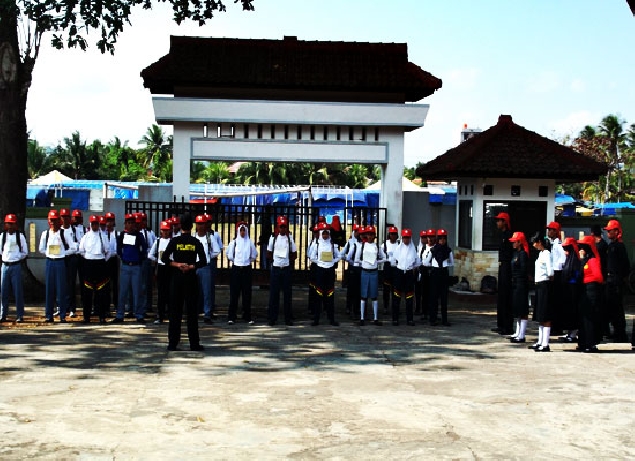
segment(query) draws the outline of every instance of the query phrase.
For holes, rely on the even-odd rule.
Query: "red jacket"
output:
[[[583,284],[591,283],[595,282],[602,283],[604,282],[601,269],[600,262],[598,258],[591,258],[584,264],[583,271]]]

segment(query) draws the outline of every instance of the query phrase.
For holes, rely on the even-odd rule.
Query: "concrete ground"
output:
[[[189,352],[186,337],[182,352],[166,352],[167,326],[139,325],[132,320],[116,325],[42,324],[42,306],[30,306],[26,324],[4,323],[0,329],[0,459],[42,458],[47,459],[390,459],[485,458],[540,459],[635,458],[635,366],[630,344],[601,344],[599,354],[575,353],[575,345],[552,342],[552,353],[536,353],[489,331],[495,323],[495,299],[487,296],[451,296],[450,327],[408,326],[358,326],[346,318],[342,290],[336,291],[340,327],[310,326],[306,311],[306,291],[295,290],[296,326],[268,327],[263,317],[269,291],[254,289],[254,303],[259,320],[255,326],[226,324],[223,308],[215,325],[199,324],[205,352]],[[227,290],[219,287],[218,305],[226,306]],[[630,329],[635,311],[629,301],[628,324]],[[535,324],[528,339],[536,338]]]

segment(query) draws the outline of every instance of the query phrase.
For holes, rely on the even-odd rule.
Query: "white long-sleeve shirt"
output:
[[[4,239],[5,242],[2,248],[2,262],[9,263],[17,262],[27,257],[28,253],[28,249],[25,237],[22,233],[18,232],[11,234],[7,231],[2,233],[0,239]]]
[[[232,240],[227,247],[227,259],[232,262],[234,266],[243,267],[248,266],[257,259],[257,250],[253,242],[249,239],[247,239],[250,250],[249,252],[237,252],[236,249],[237,244],[236,240]]]
[[[386,260],[386,256],[382,248],[375,243],[365,242],[361,242],[351,247],[346,258],[349,261],[353,261],[356,266],[361,266],[362,269],[370,270],[374,270],[378,268],[378,264],[382,263]]]
[[[317,244],[310,247],[309,258],[311,262],[316,263],[318,267],[327,268],[331,268],[341,259],[341,255],[339,251],[339,247],[337,245],[333,244],[330,238],[326,240],[320,238]]]
[[[87,260],[108,260],[110,257],[110,247],[104,234],[100,231],[93,231],[91,230],[83,235],[79,243],[79,254]]]
[[[158,261],[158,264],[162,266],[165,265],[161,258],[171,239],[169,238],[165,238],[159,237],[161,238],[156,239],[152,247],[148,252],[148,259],[154,261]]]
[[[297,252],[297,247],[292,237],[289,234],[285,235],[271,236],[268,243],[267,250],[268,251],[272,252],[273,258],[273,267],[286,267],[290,265],[290,254]]]
[[[218,244],[218,240],[206,232],[203,236],[199,236],[197,232],[195,236],[201,243],[205,251],[206,259],[208,264],[211,264],[211,260],[219,255],[221,250]]]
[[[553,267],[551,263],[551,258],[550,253],[547,249],[540,251],[537,259],[535,263],[535,275],[534,279],[535,283],[544,282],[549,280],[549,277],[554,276]]]
[[[42,232],[39,247],[39,252],[50,259],[64,259],[66,255],[66,249],[61,237],[62,229],[59,229],[56,233],[51,229]]]
[[[559,238],[554,238],[556,239],[550,240],[552,246],[550,251],[553,270],[562,271],[563,267],[566,260],[566,256],[561,242]]]

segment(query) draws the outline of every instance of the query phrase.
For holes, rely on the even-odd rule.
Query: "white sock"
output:
[[[543,326],[539,326],[539,332],[537,344],[540,345],[542,344],[543,332]]]
[[[541,328],[543,328],[543,334],[542,343],[541,343],[543,347],[549,345],[549,343],[551,327],[545,327],[547,326]]]
[[[518,338],[520,339],[524,339],[525,337],[528,320],[526,319],[521,319],[520,322],[520,329]]]
[[[519,337],[520,327],[520,320],[517,320],[516,324],[516,328],[514,334],[510,337],[515,338]]]
[[[571,338],[576,338],[578,333],[578,330],[576,329],[572,330],[569,330],[568,335]]]
[[[366,304],[366,300],[361,300],[360,307],[360,319],[363,320],[364,320],[364,316]]]
[[[374,315],[374,320],[378,320],[378,300],[373,300],[372,303]]]

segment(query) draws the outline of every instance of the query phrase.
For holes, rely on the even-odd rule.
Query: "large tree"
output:
[[[174,13],[174,19],[177,24],[189,19],[202,25],[218,11],[225,11],[223,0],[0,0],[0,216],[10,212],[18,214],[21,224],[24,220],[27,177],[27,139],[26,105],[34,68],[43,38],[49,35],[54,48],[74,47],[87,48],[87,32],[97,30],[99,37],[95,45],[103,52],[114,53],[116,42],[125,25],[130,23],[129,19],[134,6],[150,10],[154,2],[171,3]],[[233,0],[241,3],[244,10],[253,10],[253,0]]]

